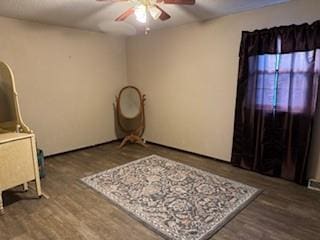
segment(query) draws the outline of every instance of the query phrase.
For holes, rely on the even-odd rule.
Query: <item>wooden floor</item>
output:
[[[260,196],[210,239],[219,240],[233,239],[256,240],[260,239],[281,240],[320,240],[320,193],[309,190],[301,186],[279,179],[271,178],[247,171],[235,168],[229,164],[150,144],[146,149],[136,145],[129,145],[120,151],[117,147],[119,143],[112,143],[88,149],[57,156],[46,159],[47,177],[42,181],[43,189],[50,197],[50,199],[34,199],[32,192],[24,193],[19,192],[19,188],[4,193],[5,215],[0,216],[0,239],[21,239],[25,240],[32,239],[85,239],[89,240],[104,239],[134,239],[138,240],[151,239],[161,239],[160,237],[129,216],[124,212],[111,204],[99,194],[79,181],[80,178],[103,170],[108,169],[151,154],[156,154],[235,180],[263,189],[264,191]]]

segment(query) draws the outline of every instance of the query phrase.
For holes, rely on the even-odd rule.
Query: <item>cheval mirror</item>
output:
[[[143,96],[137,87],[131,86],[127,86],[122,88],[119,94],[116,98],[117,123],[119,127],[126,135],[121,143],[120,148],[121,148],[128,142],[133,143],[137,143],[143,146],[146,146],[142,137],[145,127],[145,120],[144,103],[146,99],[144,94]]]

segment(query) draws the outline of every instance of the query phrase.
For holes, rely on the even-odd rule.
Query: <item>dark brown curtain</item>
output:
[[[286,26],[249,32],[243,32],[240,53],[239,72],[236,104],[232,158],[233,165],[265,174],[284,178],[302,184],[306,181],[306,169],[311,138],[313,119],[316,107],[320,67],[320,20],[311,25],[307,24]]]

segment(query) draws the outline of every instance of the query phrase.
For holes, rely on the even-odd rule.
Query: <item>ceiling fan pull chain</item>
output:
[[[150,31],[149,22],[149,14],[148,16],[149,11],[149,7],[150,6],[146,5],[146,16],[145,31],[145,35],[148,35]]]

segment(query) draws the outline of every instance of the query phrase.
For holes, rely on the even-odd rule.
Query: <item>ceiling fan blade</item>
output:
[[[157,5],[155,5],[157,9],[158,8],[161,12],[161,15],[159,17],[160,20],[164,21],[169,19],[172,17],[170,15]]]
[[[148,9],[150,14],[154,20],[155,20],[159,19],[160,15],[161,17],[162,11],[154,5],[151,6],[150,5]]]
[[[128,18],[128,17],[134,13],[134,8],[129,8],[128,10],[123,13],[118,17],[114,20],[116,21],[123,21]]]
[[[193,5],[195,4],[195,0],[164,0],[162,1],[166,4],[174,4],[189,5]]]

